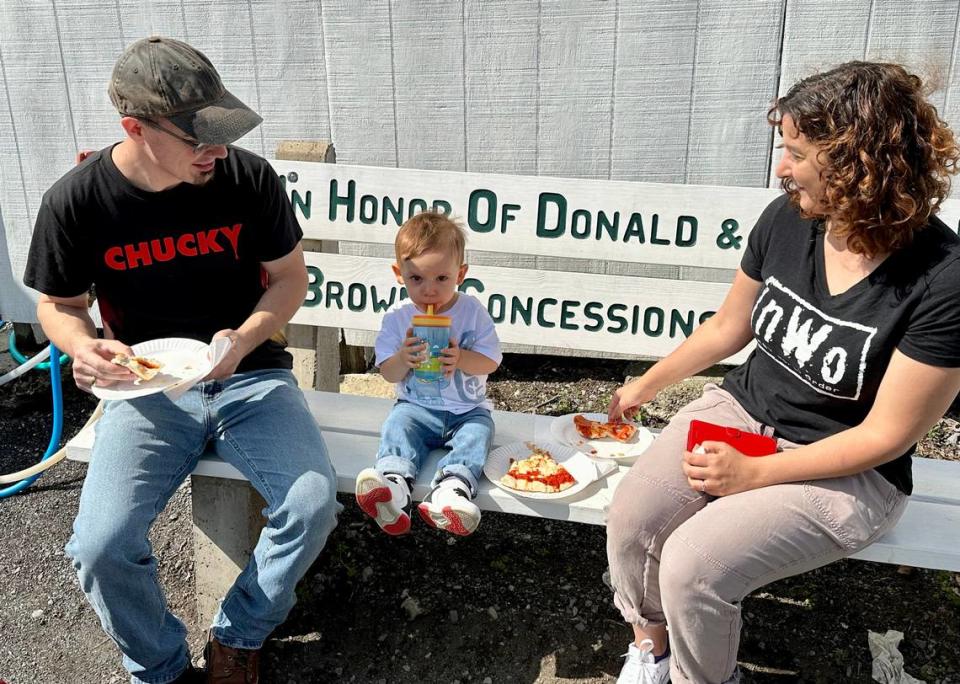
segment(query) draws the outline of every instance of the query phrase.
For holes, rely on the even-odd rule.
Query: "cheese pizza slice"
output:
[[[128,356],[119,352],[111,360],[112,363],[125,367],[135,374],[138,378],[134,384],[138,384],[142,381],[148,381],[154,378],[159,372],[163,364],[155,360],[143,357],[135,356]]]
[[[521,491],[548,493],[555,493],[563,491],[576,484],[576,480],[561,464],[557,463],[549,452],[538,447],[534,444],[526,443],[532,452],[530,456],[521,460],[512,461],[507,473],[501,477],[500,482],[509,488]]]

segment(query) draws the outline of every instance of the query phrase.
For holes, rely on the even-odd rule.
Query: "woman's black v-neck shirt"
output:
[[[751,234],[740,266],[747,276],[763,283],[750,316],[756,347],[744,364],[729,373],[722,384],[755,419],[774,428],[778,436],[804,445],[860,424],[870,411],[894,349],[919,362],[940,367],[960,367],[960,238],[936,217],[916,235],[911,245],[892,254],[869,275],[842,293],[830,295],[824,265],[823,232],[820,222],[803,219],[785,195],[768,205]],[[907,495],[912,491],[911,459],[915,445],[899,458],[877,467],[878,472]]]

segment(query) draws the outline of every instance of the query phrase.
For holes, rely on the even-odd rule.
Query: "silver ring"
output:
[[[705,479],[701,479],[703,480],[700,480],[700,491],[703,493],[705,493],[705,488],[706,484],[705,483]]]

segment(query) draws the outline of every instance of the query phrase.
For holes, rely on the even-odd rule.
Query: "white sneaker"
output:
[[[669,657],[663,658],[658,662],[654,662],[653,647],[653,641],[649,639],[643,639],[639,647],[635,643],[631,643],[625,655],[626,661],[617,680],[617,684],[666,684],[670,678]]]
[[[431,492],[423,503],[419,504],[418,511],[422,519],[430,526],[462,536],[469,535],[477,529],[481,518],[481,511],[471,499],[468,485],[458,477],[451,476],[443,479]]]
[[[391,535],[401,535],[410,531],[410,513],[412,501],[408,484],[402,477],[393,475],[383,476],[373,468],[366,468],[359,473],[356,481],[355,492],[358,504],[365,513],[374,519],[385,532]]]

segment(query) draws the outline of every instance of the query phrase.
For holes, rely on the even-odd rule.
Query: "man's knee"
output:
[[[88,529],[75,531],[65,549],[67,554],[72,559],[77,572],[96,574],[125,563],[138,562],[150,554],[145,540],[136,539],[136,535],[125,532],[116,528],[108,529]]]
[[[337,515],[342,507],[336,500],[336,475],[328,474],[313,471],[301,476],[288,493],[288,501],[289,513],[302,528],[305,535],[311,536],[321,530],[326,536],[336,525]]]

